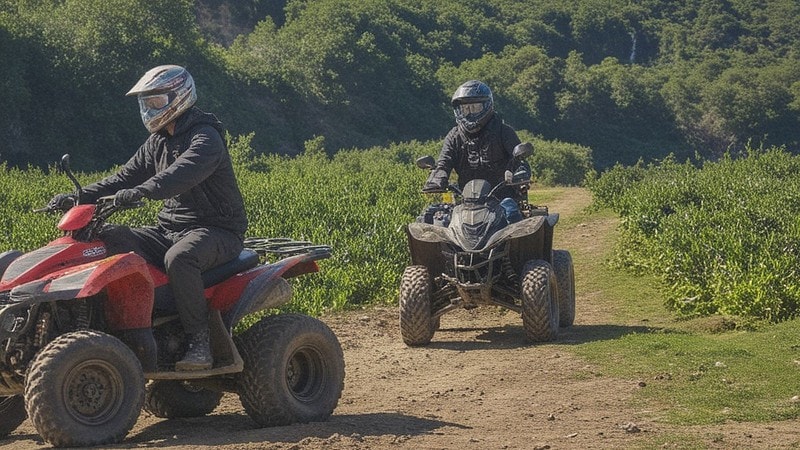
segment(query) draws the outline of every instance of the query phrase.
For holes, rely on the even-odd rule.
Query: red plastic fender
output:
[[[233,277],[217,285],[206,289],[205,294],[210,301],[210,308],[224,312],[231,308],[239,299],[243,291],[251,280],[269,273],[268,277],[282,277],[286,279],[308,273],[319,272],[319,267],[315,260],[306,254],[300,254],[283,259],[271,264],[261,265]]]
[[[107,300],[105,306],[106,319],[111,329],[120,330],[151,327],[151,323],[154,300],[154,290],[153,281],[146,263],[142,257],[133,253],[126,253],[112,256],[101,261],[89,275],[76,297],[88,297],[99,293],[105,289],[107,294]]]

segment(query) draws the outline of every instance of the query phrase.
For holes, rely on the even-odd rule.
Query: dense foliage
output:
[[[618,165],[588,183],[598,203],[612,207],[622,218],[623,236],[618,254],[621,263],[662,276],[668,291],[666,295],[670,307],[687,315],[718,313],[778,321],[800,316],[800,246],[800,157],[792,155],[780,147],[766,150],[748,150],[745,156],[737,158],[727,156],[719,160],[695,164],[667,159],[656,164]]]
[[[253,237],[288,237],[332,246],[332,258],[320,261],[321,273],[311,276],[304,276],[295,284],[297,301],[289,306],[315,315],[328,308],[339,309],[377,302],[389,302],[395,298],[400,275],[408,261],[407,242],[404,228],[432,199],[419,192],[427,173],[413,165],[418,156],[436,153],[439,144],[414,142],[385,148],[340,151],[332,159],[326,155],[324,138],[308,140],[302,154],[294,157],[255,154],[247,136],[231,140],[230,148],[240,185],[245,199],[250,225],[247,235]],[[54,193],[71,191],[73,187],[67,178],[52,168],[46,171],[33,167],[23,170],[0,166],[0,215],[3,219],[0,248],[30,251],[59,236],[56,227],[59,216],[32,212],[47,203]],[[113,217],[112,222],[133,225],[153,224],[160,202],[148,202],[145,208],[127,211]],[[95,181],[109,172],[77,174],[79,181],[84,184]]]
[[[66,151],[95,171],[123,162],[145,136],[133,100],[122,97],[143,72],[156,64],[175,63],[187,66],[197,80],[201,107],[219,115],[234,135],[251,135],[257,153],[297,154],[308,140],[323,135],[330,155],[342,148],[386,147],[392,143],[441,139],[453,122],[447,103],[456,86],[468,79],[481,78],[494,88],[497,106],[509,124],[549,141],[573,143],[591,149],[596,167],[662,158],[668,154],[717,156],[744,148],[746,142],[783,145],[794,153],[800,141],[800,71],[796,70],[800,47],[800,4],[795,0],[647,0],[582,0],[571,2],[548,0],[360,0],[251,0],[0,0],[0,74],[4,95],[0,100],[0,158],[16,166],[45,165]]]

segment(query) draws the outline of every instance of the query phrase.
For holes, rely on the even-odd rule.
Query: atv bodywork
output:
[[[292,299],[291,278],[320,270],[316,262],[330,256],[330,247],[282,238],[249,238],[239,257],[206,272],[202,276],[210,309],[211,348],[215,364],[208,370],[176,371],[175,364],[186,352],[186,340],[164,269],[150,264],[136,253],[110,254],[98,236],[108,217],[122,208],[111,197],[100,199],[97,204],[69,205],[57,226],[64,235],[29,253],[10,251],[0,254],[0,414],[0,438],[10,433],[28,416],[42,437],[53,446],[87,446],[121,442],[134,424],[142,408],[162,418],[193,417],[208,414],[217,406],[224,392],[237,392],[247,413],[260,427],[324,420],[333,412],[343,389],[344,363],[341,347],[333,332],[320,320],[294,313],[253,317],[251,327],[234,336],[234,329],[247,316],[281,306]],[[65,154],[65,171],[70,175]]]

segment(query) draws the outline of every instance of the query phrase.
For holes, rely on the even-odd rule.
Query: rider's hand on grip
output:
[[[76,196],[73,194],[62,193],[54,196],[47,205],[47,209],[52,210],[62,210],[66,211],[72,207],[76,204]]]
[[[116,192],[114,199],[114,205],[130,205],[139,201],[144,198],[144,194],[141,190],[137,188],[131,189],[123,189]]]

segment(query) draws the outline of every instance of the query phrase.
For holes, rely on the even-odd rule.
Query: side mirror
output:
[[[68,173],[70,172],[70,155],[68,154],[64,154],[61,159],[60,162],[60,168],[61,168],[63,172]]]
[[[525,142],[527,143],[521,143],[514,147],[513,154],[514,158],[520,160],[532,155],[533,153],[533,144]]]
[[[75,193],[77,193],[79,197],[82,189],[80,183],[76,178],[71,171],[70,166],[70,154],[64,154],[61,159],[60,164],[61,169],[68,177],[72,182],[76,189]]]
[[[421,157],[416,160],[416,166],[422,169],[433,169],[435,166],[435,161],[433,157],[431,156],[423,156],[425,157]]]

